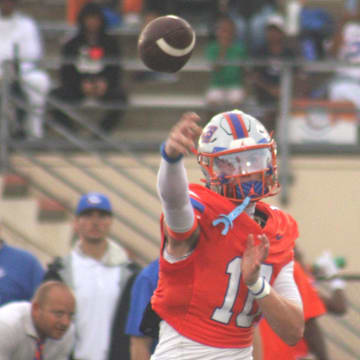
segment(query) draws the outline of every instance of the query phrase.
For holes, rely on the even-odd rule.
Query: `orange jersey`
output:
[[[235,207],[234,203],[200,185],[190,185],[191,196],[194,209],[200,229],[200,236],[196,247],[189,257],[184,260],[171,264],[161,256],[158,286],[152,298],[152,308],[168,323],[182,335],[205,345],[223,348],[240,348],[252,345],[253,324],[260,316],[257,303],[242,280],[241,273],[241,262],[248,234],[266,234],[270,241],[270,251],[265,263],[261,266],[261,274],[272,284],[281,268],[293,259],[294,242],[298,235],[297,225],[293,218],[282,211],[262,202],[257,202],[257,208],[268,217],[266,225],[263,229],[245,213],[240,214],[234,221],[232,229],[225,235],[220,235],[224,225],[213,226],[212,222],[222,214],[229,214]],[[161,220],[162,236],[162,250],[164,246],[164,224]]]
[[[278,337],[270,327],[265,318],[259,323],[263,348],[263,360],[277,360],[281,354],[281,360],[295,360],[308,354],[308,348],[304,339],[301,339],[296,346],[292,347],[289,346]],[[299,290],[303,304],[305,322],[310,319],[322,315],[327,311],[316,290],[312,284],[313,280],[303,269],[299,263],[295,261],[294,268],[294,278]]]

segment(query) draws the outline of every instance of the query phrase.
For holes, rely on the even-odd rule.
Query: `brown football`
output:
[[[187,62],[190,58],[195,47],[196,37],[195,33],[190,24],[185,20],[177,16],[171,15],[165,15],[157,18],[148,23],[141,32],[138,39],[138,53],[142,61],[149,69],[160,72],[173,73],[179,71]]]

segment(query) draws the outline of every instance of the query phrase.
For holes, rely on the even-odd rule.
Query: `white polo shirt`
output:
[[[110,339],[114,314],[121,289],[120,288],[122,274],[120,266],[107,266],[102,262],[83,255],[76,251],[72,251],[72,267],[74,286],[74,292],[76,297],[77,309],[75,317],[76,331],[76,343],[74,356],[76,360],[105,360],[109,349]]]
[[[35,352],[37,334],[32,321],[31,314],[31,303],[27,302],[13,302],[0,307],[0,360],[33,360]],[[70,354],[73,347],[74,337],[74,328],[72,324],[69,329],[61,339],[57,340],[49,338],[45,340],[43,352],[43,356],[44,360],[68,360]]]

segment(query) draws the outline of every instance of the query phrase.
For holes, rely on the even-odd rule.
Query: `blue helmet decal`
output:
[[[227,150],[227,148],[225,147],[214,147],[213,150],[212,154],[213,153],[215,153]]]

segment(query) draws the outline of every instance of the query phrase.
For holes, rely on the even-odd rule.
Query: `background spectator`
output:
[[[90,360],[120,359],[125,360],[129,359],[129,338],[125,333],[125,328],[132,282],[135,276],[135,268],[124,249],[108,238],[112,222],[112,207],[110,201],[105,195],[98,193],[88,193],[81,197],[77,207],[74,227],[79,239],[69,255],[50,264],[45,279],[51,279],[62,280],[74,290],[77,302],[77,310],[75,318],[76,338],[74,358]]]
[[[328,44],[333,35],[335,23],[335,20],[329,11],[321,7],[312,5],[305,0],[302,0],[303,5],[299,13],[299,30],[296,37],[293,38],[293,45],[297,50],[303,61],[325,61],[329,59],[329,55],[327,50]],[[304,70],[302,82],[304,96],[316,99],[327,99],[327,86],[329,74],[321,72],[314,72],[306,73]]]
[[[191,0],[145,0],[144,5],[145,24],[157,17],[163,15],[174,14],[182,17],[196,27],[205,26],[208,30],[212,29],[219,9],[219,0],[199,0],[195,1]]]
[[[266,44],[255,52],[254,57],[262,61],[267,61],[267,64],[255,67],[250,75],[253,93],[258,103],[264,106],[264,110],[260,115],[266,127],[271,131],[275,129],[280,93],[281,76],[283,68],[281,62],[287,60],[295,60],[295,52],[288,46],[284,19],[281,15],[276,14],[269,17],[266,26]]]
[[[69,25],[76,25],[77,19],[79,14],[81,10],[86,4],[91,2],[96,3],[100,6],[103,12],[109,26],[112,27],[116,27],[120,25],[122,21],[123,10],[128,11],[130,8],[135,8],[128,3],[133,1],[131,0],[117,1],[115,0],[104,0],[100,1],[92,0],[67,0],[66,5],[66,18]],[[143,0],[139,0],[140,3]]]
[[[247,53],[244,44],[237,40],[235,32],[235,26],[231,18],[226,16],[218,18],[216,25],[215,39],[209,43],[205,51],[205,56],[212,66],[210,77],[210,84],[205,96],[208,104],[212,106],[229,106],[233,108],[239,107],[245,98],[244,79],[244,66],[225,64],[221,64],[221,62],[237,62],[247,58]]]
[[[106,22],[100,6],[94,3],[87,3],[79,14],[77,34],[64,44],[61,50],[63,62],[60,71],[60,87],[51,92],[54,97],[67,103],[78,104],[85,101],[97,101],[103,105],[126,105],[127,95],[122,84],[121,51],[119,45],[119,39],[110,35],[106,32]],[[107,133],[113,131],[120,121],[124,113],[124,109],[104,109],[104,114],[100,123],[100,129]],[[53,109],[52,113],[55,119],[74,131],[73,121],[59,109]]]
[[[18,77],[15,88],[17,97],[23,95],[29,106],[29,111],[27,111],[24,125],[20,118],[18,124],[12,124],[16,127],[15,132],[16,137],[42,138],[43,134],[44,116],[47,94],[50,89],[50,80],[47,74],[39,68],[37,62],[43,58],[43,47],[37,24],[33,19],[17,11],[18,0],[1,0],[0,5],[0,78],[3,78],[3,71],[4,61],[8,60],[16,63],[13,69]]]
[[[249,50],[254,51],[264,45],[265,41],[265,30],[267,18],[278,10],[277,0],[256,0],[248,1],[226,0],[220,0],[220,6],[221,12],[226,13],[231,16],[236,24],[238,38],[244,42],[246,46]]]
[[[360,11],[351,14],[347,14],[339,21],[338,26],[334,34],[333,40],[329,48],[330,55],[334,56],[336,60],[350,63],[355,65],[360,63],[360,49],[359,45],[360,37]],[[357,109],[360,109],[360,68],[356,66],[345,66],[337,67],[333,79],[330,81],[328,90],[329,94],[329,99],[335,101],[349,101],[353,103]]]
[[[29,252],[9,245],[0,239],[0,306],[13,301],[29,301],[33,296],[36,290],[42,281],[44,274],[44,269],[36,257]]]
[[[335,22],[331,14],[327,10],[316,7],[304,6],[300,13],[300,37],[299,41],[302,55],[305,60],[316,61],[324,60],[327,56],[326,43],[332,36],[334,29]]]
[[[140,328],[143,317],[144,311],[149,303],[152,295],[157,286],[159,266],[159,259],[156,259],[144,268],[142,270],[137,276],[132,287],[131,294],[131,301],[126,328],[126,332],[130,337],[130,348],[131,360],[149,360],[157,342],[157,338],[153,338],[149,336],[144,335]]]
[[[47,360],[67,360],[71,352],[74,339],[74,330],[71,324],[73,315],[75,311],[75,299],[72,293],[66,285],[60,282],[50,281],[41,285],[36,292],[32,302],[16,302],[0,307],[0,359],[23,360],[32,360],[36,359]]]
[[[328,312],[339,315],[344,315],[347,310],[347,303],[344,290],[346,285],[345,281],[339,275],[339,269],[330,251],[324,251],[315,261],[314,267],[307,265],[298,247],[296,247],[295,255],[298,260],[307,273],[311,277],[319,295],[324,303]],[[317,281],[319,279],[326,281],[331,291],[330,292],[324,292]]]

